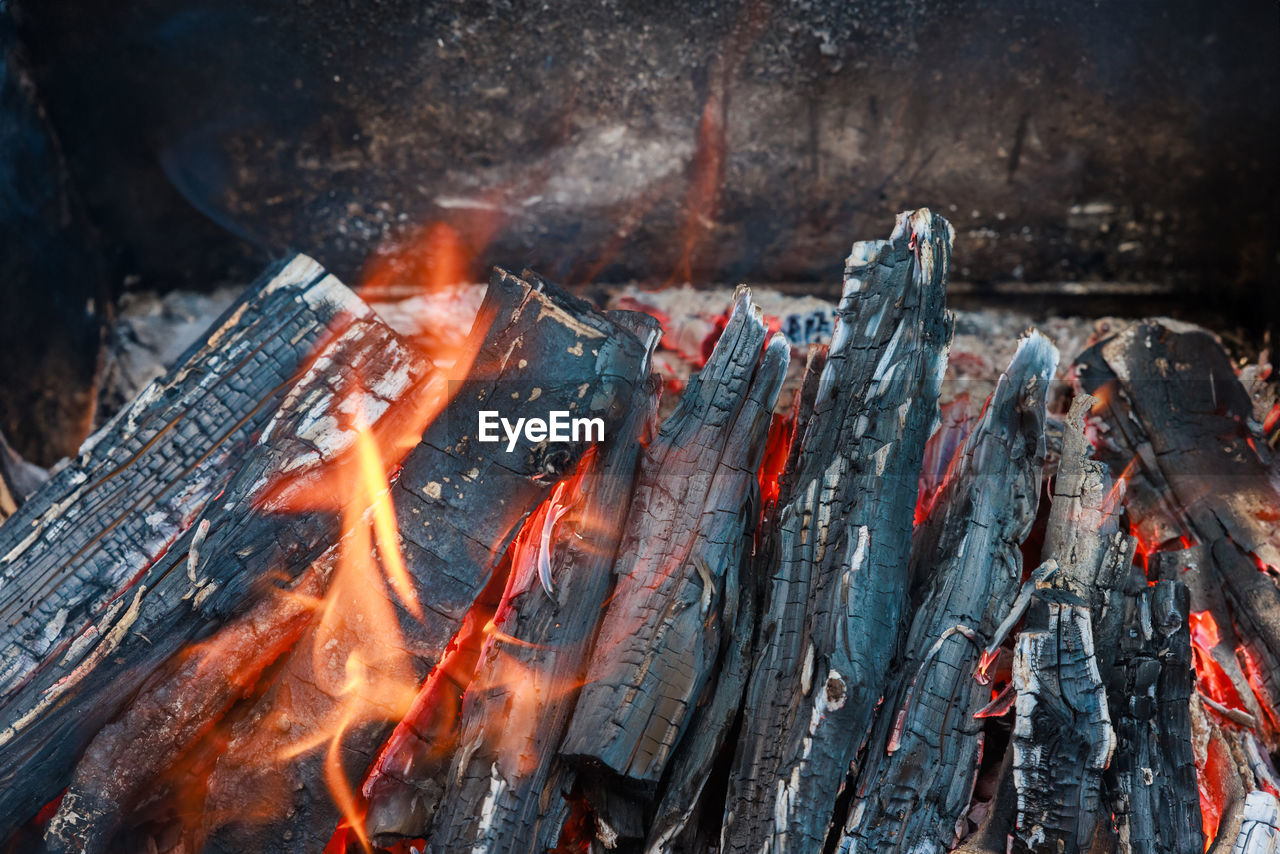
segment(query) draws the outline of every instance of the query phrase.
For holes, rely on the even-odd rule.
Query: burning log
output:
[[[943,306],[953,230],[947,220],[921,209],[901,216],[890,240],[856,244],[849,259],[839,317],[808,424],[804,426],[790,500],[778,510],[776,555],[755,664],[745,702],[745,716],[730,779],[723,835],[725,852],[774,850],[821,851],[847,771],[868,730],[899,638],[908,582],[905,574],[924,445],[937,414],[937,397],[952,327]]]
[[[1052,505],[1041,553],[1057,565],[1049,585],[1079,597],[1090,608],[1095,639],[1102,652],[1099,664],[1102,674],[1108,673],[1122,626],[1124,582],[1130,573],[1137,541],[1122,528],[1121,515],[1125,481],[1112,479],[1106,465],[1091,458],[1092,450],[1086,435],[1085,415],[1097,401],[1087,393],[1076,395],[1064,424],[1061,456],[1053,486]]]
[[[1036,515],[1044,456],[1044,425],[1047,390],[1057,362],[1057,352],[1045,337],[1036,332],[1024,339],[984,410],[983,416],[964,443],[926,519],[916,528],[911,557],[911,576],[925,579],[927,590],[915,613],[894,683],[889,690],[858,779],[840,850],[947,850],[955,844],[959,821],[969,806],[983,747],[983,708],[992,700],[987,678],[978,678],[987,664],[982,654],[1013,606],[1023,576],[1020,546]]]
[[[191,349],[174,370],[146,390],[83,446],[79,456],[47,482],[0,529],[0,784],[0,838],[58,793],[86,742],[127,697],[128,686],[91,677],[105,661],[120,658],[120,646],[141,605],[147,571],[225,485],[233,468],[277,409],[311,351],[334,337],[329,325],[362,312],[359,301],[310,259],[297,256],[270,269],[215,326],[203,344]]]
[[[554,848],[570,809],[566,798],[574,780],[574,772],[555,752],[569,721],[592,641],[613,582],[610,571],[625,522],[642,435],[649,432],[657,410],[657,378],[648,388],[639,388],[628,420],[583,473],[575,477],[544,512],[568,514],[557,524],[546,525],[537,514],[513,547],[513,564],[503,599],[488,633],[479,669],[464,698],[458,750],[446,775],[443,800],[429,837],[428,850],[441,852],[515,850],[542,851]],[[550,567],[551,590],[545,590],[538,577],[542,563]],[[428,835],[423,825],[410,835]],[[387,767],[394,767],[395,756],[387,756]]]
[[[649,832],[658,841],[682,830],[707,779],[707,766],[720,749],[739,706],[754,623],[755,579],[742,576],[760,506],[757,476],[765,450],[772,410],[786,372],[790,350],[782,336],[769,337],[760,312],[745,289],[738,292],[732,315],[704,368],[689,382],[678,405],[642,457],[635,499],[614,570],[618,583],[601,626],[583,689],[561,752],[609,776],[588,782],[588,798],[605,810],[606,835],[641,839],[648,828],[619,818],[615,807],[633,793],[654,797],[659,780],[666,780],[658,815]]]
[[[1096,825],[1103,771],[1108,767],[1115,745],[1105,693],[1098,670],[1089,609],[1075,595],[1053,590],[1040,592],[1033,600],[1015,650],[1013,682],[1016,693],[1016,718],[1012,741],[1013,777],[1018,797],[1016,829],[1011,850],[1076,852],[1089,849]]]
[[[1077,359],[1079,385],[1103,399],[1096,413],[1102,432],[1100,454],[1116,472],[1128,471],[1126,503],[1135,522],[1135,531],[1150,553],[1196,549],[1197,562],[1184,565],[1177,576],[1192,589],[1192,612],[1207,612],[1224,639],[1221,662],[1238,698],[1275,741],[1274,700],[1280,696],[1280,597],[1277,593],[1273,567],[1280,566],[1280,528],[1276,524],[1280,493],[1276,485],[1274,452],[1260,437],[1251,402],[1218,341],[1206,331],[1170,321],[1147,321],[1096,344]],[[1199,602],[1197,588],[1208,594]]]
[[[1112,810],[1118,830],[1120,854],[1201,854],[1205,849],[1192,742],[1191,712],[1193,678],[1189,621],[1189,594],[1184,586],[1174,581],[1161,581],[1151,588],[1138,578],[1138,586],[1125,596],[1124,625],[1109,691],[1111,715],[1118,740],[1115,760],[1108,774]]]
[[[617,582],[594,646],[584,685],[560,752],[571,759],[596,763],[624,780],[632,789],[652,793],[704,692],[727,639],[734,632],[734,609],[724,603],[738,603],[738,573],[748,530],[760,513],[756,474],[761,462],[771,413],[787,367],[790,347],[780,335],[773,337],[760,355],[768,330],[745,289],[739,292],[731,319],[703,370],[690,381],[675,412],[667,419],[654,443],[644,450],[632,511],[614,570]]]
[[[1131,575],[1136,540],[1120,527],[1125,481],[1112,479],[1103,463],[1090,459],[1092,448],[1086,438],[1084,416],[1098,401],[1089,394],[1077,394],[1065,422],[1062,457],[1053,489],[1053,506],[1042,551],[1058,565],[1051,586],[1077,596],[1089,606],[1100,676],[1109,684],[1108,707],[1117,737],[1116,753],[1107,775],[1108,805],[1118,833],[1119,852],[1203,852],[1190,725],[1191,655],[1186,589],[1180,583],[1166,582],[1149,589],[1144,577]],[[1075,819],[1087,827],[1099,821],[1097,816],[1083,815]],[[1110,833],[1111,819],[1107,818],[1102,833]]]
[[[561,410],[601,417],[606,436],[616,432],[628,413],[635,387],[644,380],[656,331],[641,323],[649,338],[644,343],[619,324],[540,279],[529,283],[499,271],[494,277],[473,336],[484,338],[466,381],[410,454],[390,491],[409,590],[370,604],[369,620],[356,613],[312,624],[283,664],[270,687],[232,727],[230,741],[210,779],[202,832],[206,851],[281,851],[325,842],[343,815],[360,833],[356,793],[380,746],[411,706],[419,685],[437,663],[492,575],[523,518],[547,496],[556,481],[572,473],[590,443],[588,436],[563,444],[521,437],[513,450],[479,440],[479,412],[500,404],[517,417]],[[242,820],[263,787],[275,784],[287,794],[284,812],[266,821]],[[372,549],[356,540],[352,559],[368,560]],[[377,549],[382,563],[390,560],[385,542]]]
[[[132,605],[119,620],[109,652],[90,658],[73,708],[128,704],[120,718],[98,732],[76,768],[76,775],[46,836],[49,850],[104,850],[125,811],[229,706],[250,691],[259,673],[295,641],[312,616],[304,598],[324,592],[331,565],[304,572],[286,596],[266,582],[273,573],[287,580],[297,573],[285,559],[290,541],[299,543],[297,551],[334,541],[337,532],[321,513],[253,526],[256,502],[266,491],[270,472],[302,472],[353,443],[352,432],[335,418],[338,399],[378,429],[395,433],[408,410],[389,406],[422,395],[431,363],[408,348],[334,279],[328,285],[350,305],[327,335],[328,341],[292,383],[279,408],[248,453],[241,453],[239,474],[223,491],[222,499],[205,507],[199,522],[143,572],[131,591]],[[166,658],[202,632],[230,619],[231,623],[208,642],[162,667]],[[267,600],[236,620],[239,600],[261,586]],[[249,551],[228,544],[247,533],[254,535]],[[146,685],[134,700],[129,696],[146,679]]]

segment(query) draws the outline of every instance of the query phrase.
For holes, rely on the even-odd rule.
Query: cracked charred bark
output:
[[[623,787],[651,796],[711,679],[725,640],[734,631],[732,606],[738,602],[738,572],[748,532],[759,511],[757,475],[774,404],[786,371],[790,349],[781,334],[765,343],[768,329],[745,289],[738,292],[732,317],[707,363],[687,387],[678,406],[643,453],[627,530],[614,567],[616,585],[594,645],[583,688],[560,752],[569,759],[611,772]]]
[[[574,771],[555,754],[568,723],[594,636],[612,586],[610,571],[623,530],[642,438],[651,431],[657,408],[657,380],[638,389],[629,418],[565,499],[568,514],[545,544],[538,543],[539,532],[513,547],[513,568],[474,680],[466,692],[457,750],[443,777],[443,798],[434,822],[409,835],[428,837],[428,851],[545,851],[555,847],[569,809],[566,797],[574,782]],[[553,587],[550,595],[539,585],[536,563],[548,559]]]
[[[271,548],[260,563],[245,562],[243,579],[227,571],[225,530],[236,528],[267,491],[265,472],[302,472],[322,459],[339,458],[351,441],[350,431],[333,418],[337,401],[359,402],[374,430],[391,430],[403,411],[389,405],[413,399],[430,373],[430,362],[410,349],[342,287],[329,280],[349,302],[329,338],[289,388],[277,412],[263,425],[257,443],[240,456],[241,476],[226,487],[223,499],[206,506],[199,521],[145,572],[114,630],[119,633],[109,658],[90,658],[78,703],[125,705],[119,717],[97,733],[75,768],[76,774],[44,841],[48,851],[105,850],[123,815],[154,782],[232,703],[249,692],[260,671],[296,639],[312,616],[302,596],[322,594],[331,565],[320,565],[303,571],[286,595],[264,581],[276,569]],[[298,517],[296,528],[287,530],[301,542],[308,531],[319,545],[333,540],[324,517]],[[226,590],[260,588],[264,599],[238,617],[228,607]],[[160,658],[225,622],[211,642],[188,648],[169,663]]]
[[[901,216],[890,240],[855,244],[849,259],[839,317],[799,453],[791,498],[778,512],[776,555],[755,664],[745,701],[745,717],[731,776],[722,835],[725,852],[818,852],[822,847],[850,764],[868,730],[899,640],[908,584],[906,571],[923,449],[937,412],[937,397],[952,327],[943,302],[953,231],[947,220],[921,209]]]
[[[0,528],[0,778],[0,839],[57,794],[88,740],[138,683],[94,678],[106,658],[115,661],[145,589],[153,585],[146,572],[228,482],[234,462],[250,448],[314,350],[328,346],[344,326],[357,322],[364,308],[354,296],[307,257],[299,256],[274,266],[213,326],[205,341],[191,348],[172,369],[85,443],[78,457],[49,480]],[[157,657],[144,651],[141,655],[155,664]]]
[[[1276,525],[1275,507],[1280,506],[1274,452],[1260,437],[1251,402],[1220,343],[1208,331],[1171,321],[1146,321],[1096,344],[1077,359],[1079,384],[1105,401],[1097,412],[1103,441],[1100,453],[1115,473],[1130,466],[1126,503],[1137,522],[1136,534],[1163,558],[1170,573],[1178,561],[1163,552],[1182,552],[1182,572],[1177,575],[1192,591],[1191,611],[1209,610],[1224,636],[1215,653],[1251,714],[1263,724],[1273,747],[1278,739],[1263,708],[1275,708],[1280,692],[1280,597],[1273,568],[1280,566],[1280,526]],[[1238,661],[1237,649],[1243,650],[1254,671],[1250,680]]]
[[[397,621],[405,643],[407,677],[419,684],[436,664],[504,554],[522,519],[546,497],[552,485],[575,469],[589,442],[552,443],[521,440],[515,449],[476,441],[477,412],[502,400],[508,413],[562,411],[603,418],[610,436],[627,416],[636,386],[644,382],[657,329],[649,319],[629,318],[621,325],[539,278],[530,283],[498,270],[494,276],[474,332],[485,340],[464,384],[407,457],[392,490],[403,555],[426,618],[418,619],[396,603]],[[287,851],[328,839],[341,816],[323,773],[327,755],[336,755],[347,786],[353,793],[403,711],[347,728],[327,750],[311,750],[280,764],[264,764],[259,760],[304,737],[352,699],[322,687],[344,684],[345,650],[359,645],[362,626],[346,626],[335,648],[313,657],[314,632],[305,633],[268,690],[232,728],[230,742],[211,777],[203,831],[206,851]],[[264,822],[238,820],[262,784],[281,784],[289,797],[281,815]],[[387,698],[370,696],[354,698],[374,709]],[[262,725],[284,714],[288,727],[271,729]],[[645,342],[628,331],[643,330]]]
[[[1097,824],[1102,776],[1116,747],[1104,689],[1098,669],[1089,610],[1078,597],[1063,590],[1039,590],[1031,604],[1016,644],[1012,678],[1016,694],[1016,714],[1012,742],[1014,783],[1017,794],[1017,816],[1010,850],[1017,852],[1055,851],[1067,854],[1089,849]]]
[[[958,823],[969,806],[983,747],[983,720],[976,714],[992,699],[989,686],[976,678],[983,652],[1012,606],[1023,576],[1020,546],[1036,516],[1045,451],[1044,432],[1046,394],[1059,355],[1046,338],[1035,332],[1024,340],[963,446],[926,519],[916,528],[911,559],[912,576],[925,579],[927,590],[915,613],[893,684],[879,713],[839,847],[843,851],[947,850],[955,845]]]
[[[1118,830],[1118,850],[1124,854],[1201,854],[1205,846],[1192,739],[1190,712],[1194,682],[1189,624],[1189,595],[1183,584],[1163,580],[1149,588],[1143,581],[1125,597],[1124,626],[1109,691],[1110,708],[1117,735],[1117,753],[1107,776],[1112,810]]]

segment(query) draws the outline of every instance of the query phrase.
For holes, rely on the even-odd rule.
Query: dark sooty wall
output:
[[[880,236],[893,211],[921,205],[936,206],[958,226],[958,275],[971,280],[1074,279],[1258,281],[1275,254],[1280,15],[1273,0],[1130,0],[1102,3],[1026,0],[706,3],[669,2],[441,3],[332,0],[279,4],[230,0],[27,1],[18,7],[41,91],[81,189],[120,266],[162,285],[186,273],[207,282],[219,241],[202,217],[262,249],[303,248],[348,276],[397,223],[465,217],[467,204],[498,209],[490,260],[533,265],[563,277],[666,278],[686,246],[684,213],[704,114],[710,119],[701,162],[723,192],[703,206],[715,221],[692,251],[691,271],[699,279],[801,280],[835,276],[852,236]]]

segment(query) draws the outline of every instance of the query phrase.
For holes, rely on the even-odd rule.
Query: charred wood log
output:
[[[265,582],[273,572],[287,579],[298,571],[266,559],[255,569],[248,559],[250,578],[237,577],[226,568],[241,565],[223,557],[227,531],[241,525],[267,482],[257,476],[267,464],[298,472],[326,457],[341,457],[352,436],[334,416],[342,408],[360,409],[373,428],[395,432],[403,410],[389,406],[411,400],[425,384],[431,364],[407,346],[333,279],[334,292],[346,295],[350,308],[327,335],[332,337],[291,386],[275,416],[263,426],[256,445],[241,460],[241,476],[227,486],[223,500],[206,507],[199,522],[148,569],[126,595],[132,604],[113,626],[115,645],[87,657],[82,685],[71,707],[110,703],[115,709],[128,702],[122,716],[100,731],[77,766],[72,784],[45,838],[49,851],[104,850],[122,816],[163,771],[238,699],[246,695],[263,669],[295,641],[313,615],[304,602],[324,591],[335,557],[306,571],[286,594]],[[226,591],[250,588],[261,585],[266,600],[237,620]],[[298,517],[297,539],[311,532],[317,544],[334,540],[323,515]],[[231,623],[203,646],[183,650],[189,639],[230,619]],[[184,650],[172,663],[157,657]],[[145,679],[147,684],[134,698],[129,696]]]
[[[608,444],[538,513],[565,514],[558,524],[534,515],[512,547],[513,570],[463,705],[459,748],[447,773],[443,800],[428,839],[428,851],[542,851],[554,848],[569,810],[565,796],[572,787],[574,771],[557,756],[556,749],[568,724],[592,642],[612,585],[610,571],[623,530],[641,440],[650,430],[657,411],[657,378],[646,387],[638,387],[631,414]],[[541,580],[540,564],[551,571]]]
[[[1112,811],[1118,829],[1120,854],[1199,854],[1205,850],[1198,793],[1190,714],[1194,683],[1189,626],[1189,597],[1186,588],[1174,581],[1162,581],[1150,588],[1139,578],[1139,586],[1125,597],[1124,625],[1109,691],[1111,717],[1117,734],[1117,754],[1108,774]]]
[[[946,850],[954,846],[960,820],[970,803],[983,746],[983,721],[979,713],[991,701],[991,690],[979,674],[984,652],[1012,607],[1023,577],[1020,546],[1036,515],[1044,456],[1044,425],[1047,389],[1057,363],[1057,352],[1046,338],[1036,332],[1023,341],[986,405],[983,416],[966,439],[926,519],[916,528],[911,561],[912,575],[925,578],[928,587],[908,633],[905,647],[861,768],[840,851]]]
[[[311,352],[332,338],[339,315],[359,316],[360,302],[310,259],[298,256],[271,269],[213,328],[206,339],[85,444],[77,458],[58,472],[0,528],[0,787],[0,838],[60,791],[75,760],[93,734],[127,697],[128,687],[107,679],[91,687],[88,675],[108,659],[119,660],[119,645],[153,583],[142,578],[226,483],[231,462],[241,457],[275,412]]]
[[[738,293],[731,318],[706,365],[688,384],[679,404],[642,456],[631,513],[614,569],[616,585],[593,648],[584,683],[560,752],[568,758],[605,768],[635,790],[651,795],[707,686],[726,640],[733,632],[734,607],[738,600],[737,577],[749,528],[759,516],[757,475],[773,408],[791,352],[783,336],[775,335],[765,348],[767,327],[745,288]]]
[[[1109,765],[1115,746],[1105,691],[1098,669],[1089,609],[1076,597],[1063,591],[1043,590],[1033,600],[1016,646],[1013,675],[1016,698],[1016,716],[1012,742],[1013,776],[1018,798],[1016,828],[1012,843],[1012,851],[1056,851],[1065,854],[1089,850],[1097,825],[1103,772]]]
[[[890,240],[856,244],[849,259],[837,325],[816,394],[812,418],[804,428],[791,498],[778,512],[776,555],[754,668],[745,702],[745,718],[730,779],[723,832],[725,852],[816,852],[822,849],[850,763],[868,732],[900,635],[908,583],[906,572],[923,449],[937,412],[937,397],[952,327],[943,307],[952,236],[950,223],[924,209],[901,216]]]
[[[646,850],[652,853],[706,850],[719,839],[700,839],[696,832],[707,823],[701,820],[714,803],[708,785],[713,765],[718,762],[740,714],[743,695],[750,674],[766,568],[772,564],[772,557],[767,550],[772,541],[764,541],[765,550],[745,555],[741,567],[730,567],[725,591],[738,590],[737,602],[726,599],[724,621],[733,630],[726,633],[727,651],[723,652],[709,697],[698,706],[688,730],[677,747],[663,780],[653,818],[647,829]],[[715,826],[721,813],[717,804]]]
[[[478,414],[500,404],[517,416],[560,411],[602,418],[606,436],[616,431],[629,410],[635,387],[644,381],[657,329],[641,323],[649,338],[643,342],[621,325],[540,279],[529,284],[499,270],[494,276],[473,335],[483,338],[467,380],[407,457],[392,492],[403,557],[421,614],[393,600],[396,639],[369,637],[367,626],[356,621],[339,622],[328,639],[319,625],[308,629],[265,694],[232,729],[230,742],[211,777],[203,833],[206,851],[283,851],[327,840],[354,795],[380,747],[411,703],[413,691],[436,665],[496,567],[524,517],[547,496],[554,482],[574,471],[590,442],[588,435],[564,444],[519,438],[515,447],[479,441]],[[240,819],[262,785],[281,782],[288,795],[281,814],[264,822]],[[370,679],[352,688],[347,672],[353,651],[371,649],[388,654]],[[325,748],[297,751],[293,746],[326,730]],[[263,756],[282,757],[284,761],[263,763]],[[402,704],[383,689],[405,696]]]
[[[1147,321],[1097,344],[1077,359],[1076,372],[1082,387],[1103,399],[1098,415],[1103,443],[1100,454],[1117,473],[1128,468],[1126,500],[1141,540],[1157,551],[1199,547],[1199,561],[1178,576],[1192,589],[1192,611],[1201,610],[1195,590],[1210,591],[1204,604],[1223,633],[1238,629],[1238,638],[1224,650],[1223,659],[1240,657],[1249,673],[1225,664],[1240,698],[1267,729],[1273,745],[1279,736],[1269,721],[1275,698],[1280,697],[1280,592],[1276,587],[1276,567],[1280,567],[1280,526],[1276,525],[1275,507],[1280,506],[1274,452],[1261,438],[1250,400],[1219,341],[1203,330],[1170,321]],[[1203,582],[1191,576],[1207,573]]]
[[[1085,415],[1096,402],[1091,395],[1079,394],[1073,401],[1064,425],[1061,455],[1052,490],[1052,507],[1042,548],[1043,555],[1057,564],[1049,585],[1080,597],[1090,608],[1096,647],[1100,650],[1099,667],[1105,679],[1123,626],[1124,607],[1122,599],[1137,543],[1121,525],[1125,481],[1113,479],[1105,464],[1091,459],[1092,449],[1086,436]]]
[[[442,659],[419,690],[406,715],[389,738],[361,791],[368,806],[364,823],[370,839],[391,847],[401,839],[425,837],[444,793],[448,769],[459,744],[462,702],[479,665],[485,634],[496,613],[496,603],[488,607],[485,590],[469,612]],[[536,519],[536,510],[526,525]]]

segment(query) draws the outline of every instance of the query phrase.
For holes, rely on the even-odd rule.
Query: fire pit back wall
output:
[[[148,288],[208,282],[211,271],[236,259],[251,276],[267,251],[302,248],[349,281],[374,248],[401,227],[450,218],[484,232],[482,262],[526,263],[567,281],[686,278],[702,281],[838,281],[846,234],[866,231],[905,207],[930,205],[955,221],[964,245],[955,276],[970,281],[1133,280],[1243,286],[1263,280],[1275,261],[1275,157],[1280,95],[1274,57],[1280,26],[1271,2],[1213,3],[942,2],[518,3],[315,2],[267,7],[243,0],[96,2],[17,2],[15,11],[37,87],[78,189],[105,240],[113,287],[130,274]]]

